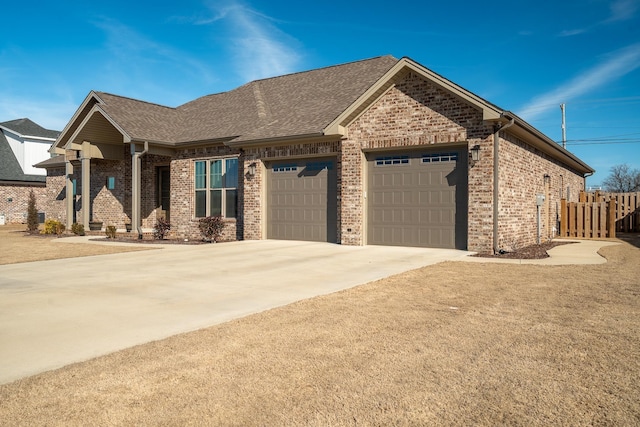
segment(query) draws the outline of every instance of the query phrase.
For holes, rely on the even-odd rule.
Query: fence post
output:
[[[616,201],[614,198],[610,198],[608,202],[608,216],[607,214],[608,220],[608,238],[616,238]]]

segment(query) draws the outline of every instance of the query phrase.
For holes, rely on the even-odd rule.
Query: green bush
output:
[[[171,227],[170,222],[163,218],[158,218],[153,230],[153,234],[155,239],[161,240],[165,239],[166,234],[168,233]]]
[[[71,227],[71,231],[76,235],[83,236],[85,235],[84,227],[83,224],[75,223],[73,223]]]
[[[107,237],[107,238],[114,239],[116,238],[116,227],[112,225],[106,226],[105,233]]]
[[[44,227],[40,234],[54,234],[59,235],[63,234],[65,229],[65,225],[61,222],[54,219],[47,219],[44,224]]]
[[[225,224],[223,220],[220,216],[208,216],[200,219],[198,224],[200,232],[205,240],[210,241],[217,242],[222,234]]]

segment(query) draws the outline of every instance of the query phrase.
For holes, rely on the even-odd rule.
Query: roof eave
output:
[[[246,148],[260,146],[266,146],[278,144],[288,145],[298,143],[323,142],[334,141],[342,138],[342,134],[327,135],[321,132],[315,133],[283,136],[268,138],[252,139],[254,140],[230,141],[224,143],[231,148]]]
[[[588,174],[592,174],[596,171],[572,153],[567,150],[540,131],[513,113],[505,110],[503,117],[510,120],[515,119],[516,129],[520,129],[520,133],[512,128],[508,130],[519,136],[527,135],[530,138],[522,138],[528,143],[555,158],[564,162],[584,175]]]
[[[6,126],[0,125],[0,129],[7,131],[14,134],[23,139],[29,139],[40,140],[49,142],[53,143],[56,139],[57,138],[54,138],[39,136],[24,134],[22,134],[19,132]]]
[[[60,149],[64,149],[67,141],[71,139],[67,134],[70,132],[75,134],[75,131],[72,132],[71,130],[73,126],[82,113],[84,109],[88,106],[92,99],[99,103],[103,102],[96,92],[92,90],[85,98],[74,114],[71,119],[60,133],[53,144],[50,150]]]

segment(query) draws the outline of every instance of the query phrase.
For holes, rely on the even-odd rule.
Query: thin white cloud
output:
[[[119,22],[107,18],[95,21],[94,25],[103,30],[107,38],[106,45],[112,61],[118,62],[114,67],[122,68],[125,75],[139,68],[146,70],[149,64],[166,63],[181,70],[186,75],[194,75],[206,82],[214,80],[210,67],[202,61],[171,47],[148,38],[129,27]]]
[[[32,98],[25,96],[8,96],[5,95],[0,103],[0,121],[11,120],[21,118],[28,118],[45,128],[55,130],[62,130],[78,107],[77,103],[68,99],[56,101],[47,101],[45,97],[38,95]]]
[[[577,76],[567,83],[543,95],[536,97],[530,102],[522,107],[519,111],[520,116],[527,120],[532,120],[543,114],[548,110],[558,108],[558,105],[580,96],[605,84],[615,80],[627,74],[640,67],[640,42],[617,51],[610,55],[602,62],[590,69]]]
[[[559,35],[561,37],[567,37],[582,34],[588,31],[587,29],[575,29],[573,30],[566,30],[562,31]]]
[[[613,0],[609,6],[610,14],[606,19],[586,27],[569,30],[564,30],[558,34],[561,37],[568,37],[586,33],[591,31],[603,25],[612,24],[618,22],[632,19],[635,15],[640,5],[640,0]]]
[[[230,28],[229,35],[230,42],[229,46],[232,50],[231,55],[234,59],[238,73],[246,80],[253,80],[293,72],[301,56],[295,51],[299,42],[275,26],[277,20],[246,7],[239,3],[232,2],[221,7],[212,6],[213,17],[197,20],[195,24],[209,24],[228,23]]]
[[[603,22],[608,23],[627,20],[632,19],[638,9],[640,1],[636,0],[617,0],[611,3],[610,9],[611,13],[610,17]]]

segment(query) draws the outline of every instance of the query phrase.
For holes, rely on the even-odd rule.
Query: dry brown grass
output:
[[[59,237],[48,235],[31,235],[26,232],[26,225],[20,224],[0,225],[0,265],[35,261],[98,255],[144,250],[150,248],[99,245],[95,245],[82,243],[78,244],[62,244],[54,241]]]
[[[640,425],[640,250],[636,246],[627,243],[602,249],[609,263],[590,266],[546,266],[448,262],[413,271],[331,295],[308,300],[210,328],[137,347],[0,386],[0,419],[4,425],[218,425],[230,426],[279,425],[343,426],[349,425]]]

